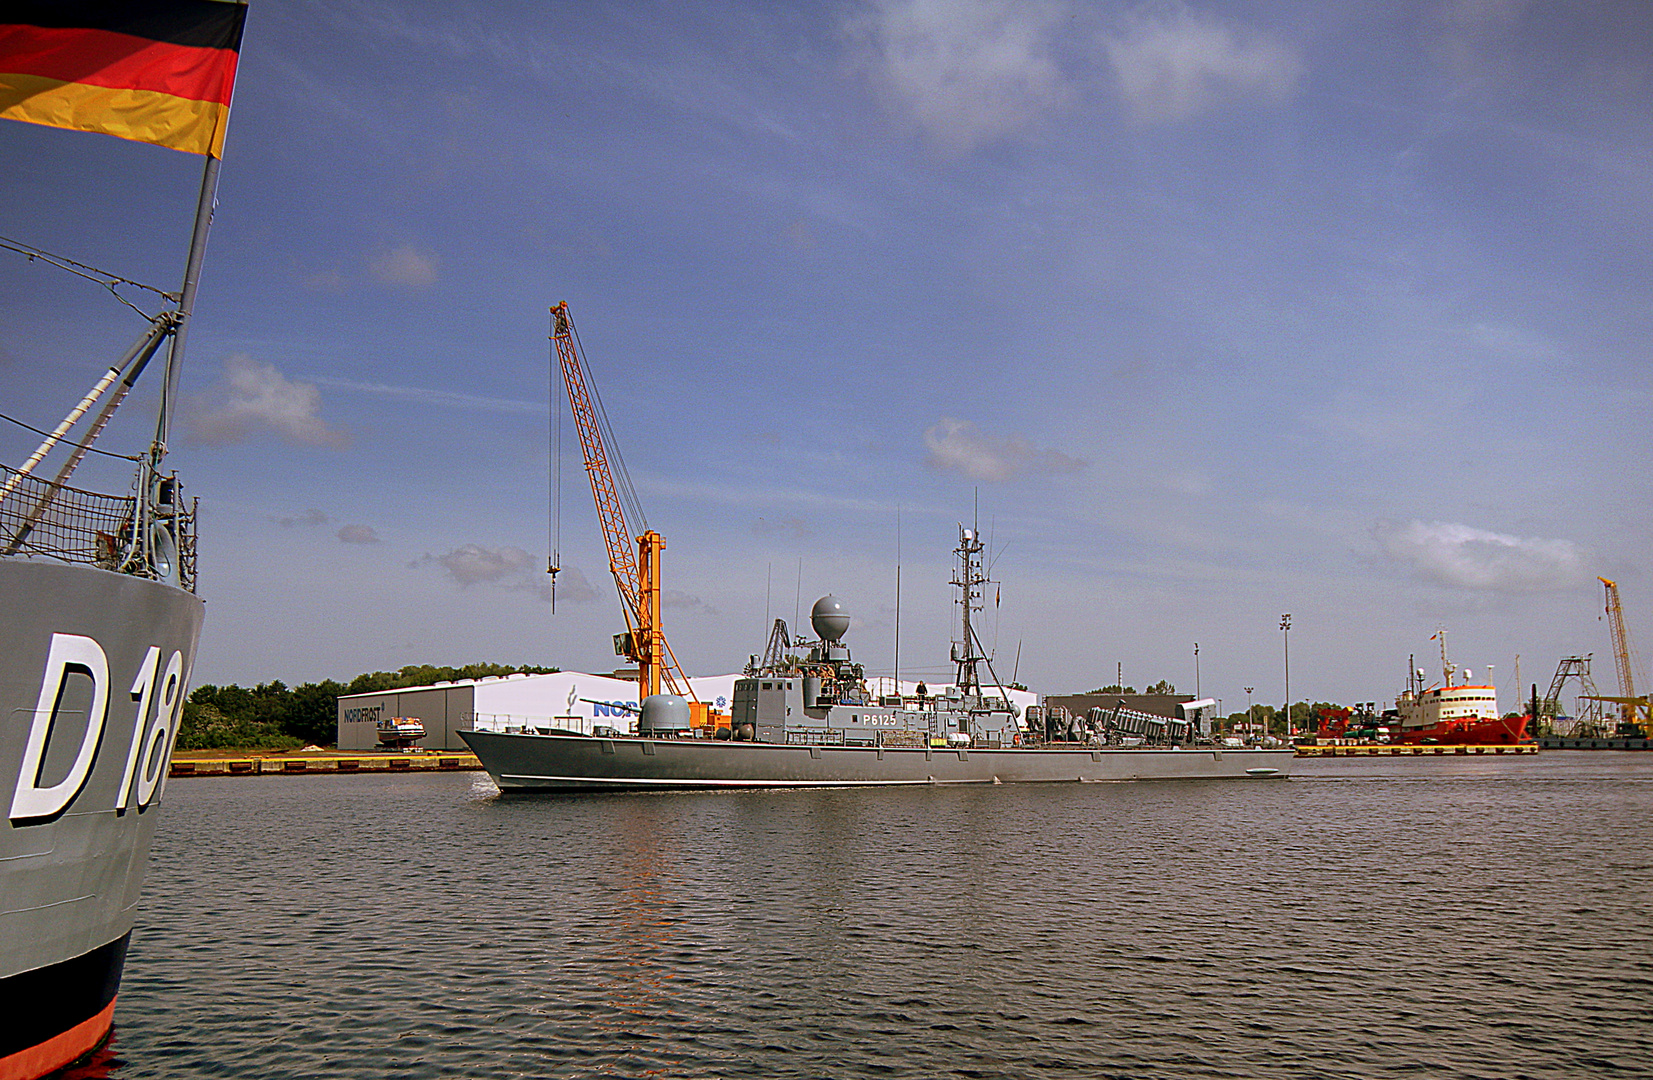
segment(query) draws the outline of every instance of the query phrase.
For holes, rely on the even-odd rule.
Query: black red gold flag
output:
[[[0,1],[0,117],[70,129],[99,132],[189,152],[221,156],[246,8],[236,0],[47,0],[39,2]]]

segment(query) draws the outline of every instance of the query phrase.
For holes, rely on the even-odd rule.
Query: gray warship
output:
[[[175,474],[163,468],[183,356],[216,190],[223,130],[245,12],[243,5],[182,0],[169,5],[12,5],[5,46],[32,45],[28,69],[13,55],[0,56],[0,69],[54,77],[23,81],[27,94],[0,94],[8,118],[109,134],[206,155],[182,287],[159,296],[138,338],[51,431],[28,457],[0,468],[0,775],[0,801],[8,815],[0,836],[0,1078],[49,1075],[96,1049],[108,1034],[205,610],[196,594],[195,513]],[[138,453],[109,455],[93,445],[141,375],[158,355],[165,370],[153,441]],[[38,249],[7,241],[8,250],[100,282],[136,312],[141,309],[117,289],[134,284]],[[104,491],[69,485],[72,475],[93,452],[111,466]],[[188,78],[173,79],[157,92],[154,70],[187,55]],[[107,89],[76,97],[82,77]]]
[[[1116,709],[1093,709],[1081,718],[1044,706],[1017,707],[1000,683],[972,625],[986,579],[980,561],[983,546],[974,530],[961,527],[955,585],[960,591],[961,633],[951,652],[958,673],[954,684],[929,693],[874,695],[843,639],[851,619],[835,596],[821,597],[810,612],[816,640],[794,641],[778,619],[761,660],[756,657],[734,685],[730,721],[710,738],[691,727],[689,703],[673,694],[645,698],[632,735],[610,730],[593,734],[551,729],[517,732],[470,730],[459,733],[503,793],[1123,781],[1127,780],[1280,778],[1289,775],[1293,750],[1219,746],[1206,735],[1197,715],[1172,718]]]

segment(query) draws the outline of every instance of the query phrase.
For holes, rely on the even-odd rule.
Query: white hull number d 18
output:
[[[99,643],[91,637],[54,632],[9,812],[10,821],[21,825],[53,819],[69,807],[87,783],[101,747],[109,713],[110,677],[107,657]],[[149,646],[130,689],[130,700],[136,704],[122,776],[114,792],[113,810],[150,806],[162,789],[183,702],[184,658],[180,651],[173,652],[162,675],[160,647]],[[53,784],[41,785],[43,767],[52,739],[73,739],[78,735],[80,743],[67,773]],[[61,709],[65,688],[72,675],[91,679],[91,700],[81,727],[71,711]]]

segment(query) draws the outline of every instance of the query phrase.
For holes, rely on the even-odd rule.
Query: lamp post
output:
[[[1194,644],[1193,653],[1196,671],[1196,700],[1200,699],[1202,696],[1200,692],[1199,655],[1199,645],[1196,641]]]
[[[1247,725],[1247,737],[1249,738],[1253,732],[1255,727],[1255,716],[1252,701],[1253,686],[1245,686],[1245,690],[1248,696]]]
[[[1282,615],[1280,627],[1283,633],[1284,649],[1284,668],[1286,711],[1284,729],[1288,743],[1292,734],[1292,725],[1291,706],[1289,686],[1289,633],[1291,616],[1289,612]]]

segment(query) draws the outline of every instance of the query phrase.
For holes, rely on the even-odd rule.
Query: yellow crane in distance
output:
[[[625,514],[627,501],[640,519],[641,511],[627,481],[624,501],[615,482],[604,434],[609,428],[599,400],[588,388],[586,369],[581,357],[566,300],[549,309],[553,320],[553,340],[581,442],[583,458],[627,628],[626,633],[615,636],[615,651],[638,666],[639,701],[661,692],[663,680],[668,692],[689,698],[695,727],[706,724],[706,706],[697,700],[673,653],[661,626],[660,555],[666,544],[659,533],[649,528],[634,534]]]
[[[1620,695],[1598,695],[1595,699],[1617,703],[1620,707],[1620,734],[1633,734],[1638,727],[1643,737],[1653,737],[1653,707],[1650,703],[1650,695],[1636,695],[1631,653],[1618,588],[1615,581],[1598,576],[1605,589],[1605,610],[1610,632],[1620,688]]]

